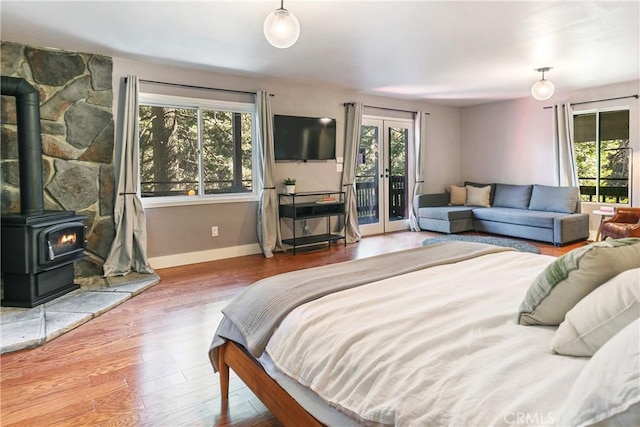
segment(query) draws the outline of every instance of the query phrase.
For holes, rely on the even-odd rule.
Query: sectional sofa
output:
[[[467,231],[477,231],[547,242],[559,245],[587,239],[589,235],[589,215],[580,213],[579,187],[559,187],[540,185],[483,184],[466,181],[464,187],[450,186],[450,192],[419,195],[415,197],[414,204],[417,208],[418,223],[421,229],[445,233],[455,233]]]

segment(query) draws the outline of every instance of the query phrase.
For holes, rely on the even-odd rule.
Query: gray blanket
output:
[[[452,242],[384,254],[377,256],[317,267],[281,274],[260,280],[243,291],[222,310],[224,317],[217,330],[210,349],[210,357],[215,369],[217,365],[217,349],[227,338],[238,342],[247,348],[252,355],[257,358],[262,354],[271,336],[284,317],[295,308],[305,303],[335,292],[438,265],[453,263],[492,253],[500,252],[514,249],[484,244],[461,242]]]

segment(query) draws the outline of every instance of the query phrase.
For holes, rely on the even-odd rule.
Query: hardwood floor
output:
[[[311,252],[278,253],[271,259],[255,255],[159,270],[161,283],[97,318],[38,348],[1,355],[0,422],[2,426],[139,426],[175,426],[198,425],[237,426],[276,426],[281,425],[240,381],[232,375],[228,410],[222,410],[218,386],[218,375],[214,374],[208,360],[208,348],[220,317],[220,309],[242,289],[261,278],[288,271],[364,257],[419,246],[424,239],[438,234],[426,232],[399,232],[385,235],[367,237],[352,245],[333,244],[330,248]],[[543,254],[558,256],[586,243],[580,243],[560,248],[535,242]]]

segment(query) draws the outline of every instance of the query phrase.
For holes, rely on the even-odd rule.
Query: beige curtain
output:
[[[357,156],[360,138],[362,119],[363,103],[349,103],[345,104],[346,110],[345,138],[344,145],[344,166],[342,178],[342,187],[345,192],[345,204],[346,208],[345,229],[346,239],[347,243],[353,243],[359,241],[361,237],[358,222],[356,193],[355,182],[356,178]]]
[[[139,176],[138,167],[138,77],[130,75],[126,77],[121,136],[117,142],[115,169],[116,179],[116,196],[114,210],[115,236],[103,267],[105,276],[125,275],[132,271],[140,273],[154,273],[148,262],[147,253],[146,220],[141,200],[137,197]]]
[[[427,116],[421,111],[417,111],[415,118],[415,124],[413,151],[414,149],[413,157],[415,160],[415,169],[414,171],[415,181],[413,189],[413,197],[409,197],[409,211],[410,229],[413,231],[420,231],[417,214],[417,208],[414,204],[415,195],[416,196],[423,193],[424,174],[423,167],[423,155],[426,145],[426,128]]]
[[[564,104],[558,104],[554,106],[554,138],[556,157],[556,185],[563,186],[579,186],[575,156],[573,136],[573,118],[572,109],[569,103]]]
[[[256,100],[258,126],[258,134],[257,155],[259,184],[262,188],[258,208],[258,222],[257,227],[258,239],[263,253],[266,258],[271,258],[275,250],[282,250],[282,245],[278,214],[278,206],[277,193],[275,185],[275,167],[273,117],[271,110],[270,97],[268,93],[263,91],[257,91]]]

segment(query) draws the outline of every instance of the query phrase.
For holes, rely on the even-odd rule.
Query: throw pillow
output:
[[[477,187],[466,185],[466,192],[467,196],[465,205],[472,206],[490,207],[490,194],[491,188],[490,186],[482,187]]]
[[[528,290],[524,300],[520,305],[517,323],[524,325],[559,325],[564,319],[567,312],[572,308],[584,297],[596,288],[623,271],[640,267],[640,238],[627,238],[594,243],[573,250],[554,261],[540,274],[536,278]]]
[[[634,320],[640,318],[640,267],[622,272],[597,288],[581,300],[567,313],[566,317],[557,330],[551,344],[552,352],[570,356],[583,356],[590,357],[612,337]]]
[[[466,203],[467,193],[465,187],[461,187],[454,185],[449,185],[450,197],[450,205],[463,205]]]
[[[471,181],[465,181],[464,184],[465,186],[482,187],[490,186],[491,187],[489,204],[492,206],[493,205],[495,192],[496,184],[494,183],[479,183]]]
[[[565,426],[589,426],[596,425],[625,426],[640,425],[640,350],[640,333],[640,319],[632,322],[607,342],[586,364],[576,379],[563,405],[556,413],[556,425]]]
[[[528,208],[531,210],[546,211],[568,213],[576,213],[580,190],[578,187],[554,187],[535,184],[531,194],[531,200]]]
[[[533,185],[520,185],[498,184],[496,185],[494,201],[492,206],[522,209],[528,209],[530,201]]]

